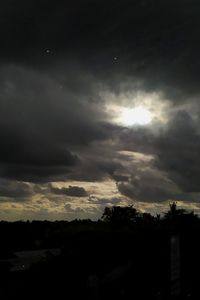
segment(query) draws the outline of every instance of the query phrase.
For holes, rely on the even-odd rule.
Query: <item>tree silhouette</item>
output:
[[[106,222],[117,223],[127,223],[134,222],[138,219],[140,214],[139,213],[133,206],[122,207],[118,206],[114,206],[112,207],[105,207],[103,214],[101,218],[102,220]]]
[[[165,214],[164,218],[167,219],[174,219],[178,217],[184,218],[185,219],[186,217],[192,219],[190,220],[194,219],[198,219],[198,216],[193,213],[195,212],[188,212],[187,210],[183,209],[178,209],[177,206],[177,202],[174,201],[169,203],[169,211],[166,213]]]

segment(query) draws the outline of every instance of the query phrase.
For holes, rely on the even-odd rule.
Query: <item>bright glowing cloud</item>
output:
[[[151,112],[147,109],[145,107],[139,106],[138,107],[132,108],[123,108],[121,114],[121,115],[119,118],[120,123],[127,126],[138,125],[146,125],[152,122],[153,116]]]

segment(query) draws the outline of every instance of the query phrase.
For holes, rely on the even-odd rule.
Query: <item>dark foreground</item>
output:
[[[12,223],[0,222],[1,245],[0,256],[0,299],[7,299],[105,299],[200,299],[199,281],[200,259],[200,220],[192,214],[181,214],[176,216],[162,219],[158,218],[153,218],[147,215],[130,222],[105,221],[93,222],[89,221],[59,222],[18,222]]]

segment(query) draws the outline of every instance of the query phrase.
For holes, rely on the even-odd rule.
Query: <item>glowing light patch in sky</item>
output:
[[[123,108],[121,112],[121,116],[119,118],[120,123],[127,126],[138,125],[146,125],[152,122],[153,116],[151,112],[147,109],[141,106],[137,106],[139,107],[131,108]]]
[[[112,122],[125,126],[131,127],[132,126],[149,126],[155,130],[160,128],[154,125],[162,124],[163,125],[167,123],[169,119],[171,109],[171,105],[169,101],[164,98],[162,94],[158,93],[146,93],[138,91],[139,92],[122,93],[117,95],[109,92],[105,92],[101,95],[104,100],[106,104],[105,106],[106,112],[109,117],[109,121],[112,120]]]

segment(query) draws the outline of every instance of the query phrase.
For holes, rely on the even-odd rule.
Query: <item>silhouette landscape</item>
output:
[[[0,278],[0,299],[85,299],[90,300],[125,299],[129,300],[146,299],[169,300],[200,299],[199,283],[200,257],[200,47],[200,0],[0,0]]]
[[[198,276],[196,275],[200,267],[198,258],[200,249],[199,235],[200,227],[200,218],[192,212],[177,208],[176,203],[172,202],[168,211],[161,217],[160,215],[154,216],[148,213],[141,213],[132,206],[124,207],[117,206],[111,207],[106,207],[102,216],[98,221],[82,220],[48,222],[50,221],[16,222],[12,223],[0,221],[1,243],[0,261],[1,279],[0,288],[2,299],[12,299],[16,297],[23,299],[35,299],[36,297],[48,299],[52,297],[60,298],[64,296],[69,299],[141,299],[145,298],[156,299],[198,299],[200,294]]]

